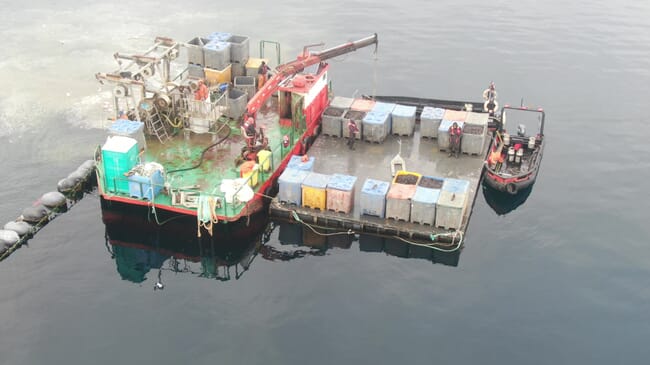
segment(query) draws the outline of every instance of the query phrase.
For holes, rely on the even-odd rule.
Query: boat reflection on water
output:
[[[415,245],[400,239],[364,234],[356,235],[343,232],[327,231],[319,228],[296,223],[280,222],[279,227],[279,240],[282,245],[289,245],[309,248],[310,255],[323,254],[330,248],[350,249],[354,242],[358,242],[359,251],[373,253],[383,252],[388,255],[403,258],[425,259],[434,263],[438,263],[450,266],[458,266],[461,249],[454,249],[456,246],[434,248]]]
[[[246,272],[257,257],[270,261],[289,261],[309,256],[323,256],[331,248],[350,249],[357,241],[360,252],[382,252],[388,255],[404,258],[416,258],[451,266],[458,266],[460,249],[447,252],[411,244],[401,240],[369,235],[358,235],[341,232],[325,231],[320,228],[294,223],[268,221],[262,214],[251,221],[245,231],[241,228],[231,232],[226,231],[234,225],[216,226],[212,236],[204,232],[198,238],[195,220],[183,217],[160,224],[140,210],[137,214],[129,210],[102,209],[102,217],[106,229],[105,242],[107,250],[116,263],[117,271],[122,279],[141,284],[157,274],[157,280],[153,289],[163,289],[162,272],[187,273],[199,277],[225,281],[239,278]],[[277,240],[268,243],[277,227]]]
[[[117,270],[122,279],[137,283],[141,283],[147,280],[147,276],[152,270],[157,271],[158,279],[155,288],[162,290],[161,273],[165,271],[190,273],[200,277],[225,281],[240,278],[249,268],[259,251],[259,247],[269,239],[268,222],[262,214],[252,218],[248,226],[235,228],[232,224],[214,226],[212,236],[203,229],[200,237],[197,236],[197,220],[180,216],[176,219],[159,223],[142,209],[107,209],[103,206],[102,217],[106,230],[105,240],[107,249],[116,262]]]
[[[514,195],[507,193],[498,191],[488,186],[483,183],[482,188],[484,197],[489,206],[499,215],[506,215],[525,203],[525,202],[533,190],[533,184],[519,191]]]

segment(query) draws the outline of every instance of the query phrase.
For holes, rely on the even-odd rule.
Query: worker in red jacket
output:
[[[198,87],[195,93],[195,100],[199,101],[203,101],[207,99],[209,95],[208,89],[203,80],[202,79],[198,81]]]
[[[349,119],[348,123],[348,127],[349,133],[347,144],[350,150],[355,150],[354,146],[356,135],[359,131],[359,129],[356,124],[356,123],[353,119]]]
[[[453,122],[452,126],[449,129],[449,156],[451,157],[453,153],[457,159],[460,153],[460,144],[462,132],[462,128],[456,123],[458,122]]]

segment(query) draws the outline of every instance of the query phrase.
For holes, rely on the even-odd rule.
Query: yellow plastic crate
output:
[[[257,77],[258,69],[261,64],[262,60],[263,61],[268,65],[268,59],[256,58],[250,57],[247,62],[245,66],[246,70],[246,76],[252,76]]]
[[[258,174],[259,176],[258,165],[253,161],[246,161],[241,165],[240,170],[240,177],[246,179],[252,177],[248,181],[249,186],[254,187],[258,184]]]
[[[397,181],[399,177],[403,175],[408,176],[406,175],[411,175],[416,177],[416,180],[412,183],[409,181],[408,183],[402,182],[399,183],[410,185],[417,185],[421,179],[422,175],[418,173],[405,171],[401,170],[402,171],[397,171],[395,176],[393,180],[393,184],[398,183]],[[405,179],[404,178],[403,176],[400,180],[401,180]]]
[[[227,83],[231,82],[232,74],[232,68],[230,64],[222,70],[218,70],[209,68],[204,68],[205,76],[208,86],[218,85],[222,83]]]
[[[267,150],[262,150],[257,153],[257,160],[259,165],[260,163],[261,169],[262,171],[267,172],[270,170],[271,166],[272,152]]]
[[[308,187],[303,185],[302,190],[302,206],[305,207],[315,209],[319,209],[323,211],[326,209],[326,202],[327,200],[326,189],[322,188],[318,188]]]

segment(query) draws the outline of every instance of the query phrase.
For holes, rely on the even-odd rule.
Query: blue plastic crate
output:
[[[414,223],[427,224],[433,226],[435,225],[436,209],[437,202],[441,191],[440,189],[434,189],[417,186],[415,194],[412,199],[411,216],[410,221]]]
[[[447,191],[453,193],[468,193],[469,189],[469,181],[467,180],[460,179],[446,178],[442,186],[442,190]]]
[[[344,191],[349,191],[353,190],[357,179],[357,177],[348,175],[338,174],[333,174],[330,178],[327,187],[329,189],[334,189]]]
[[[381,181],[368,178],[365,181],[361,191],[360,206],[362,214],[377,216],[381,218],[385,218],[385,210],[386,196],[390,186],[390,182]]]
[[[211,41],[219,41],[226,42],[232,37],[232,33],[224,32],[212,32],[207,38]]]
[[[150,177],[137,175],[133,175],[128,178],[129,182],[129,193],[131,197],[146,199],[153,201],[158,193],[163,189],[164,180],[161,171],[155,171]]]
[[[416,107],[414,106],[396,105],[392,112],[392,126],[391,133],[401,135],[412,135],[414,131],[415,123],[416,111]]]
[[[303,162],[302,160],[302,156],[295,155],[290,158],[290,159],[287,165],[287,168],[302,170],[309,171],[313,171],[314,161],[315,163],[315,158],[313,157],[309,157],[308,161]]]
[[[292,204],[299,206],[302,204],[302,184],[304,180],[311,171],[292,168],[286,168],[280,176],[278,180],[279,187],[278,196],[278,200],[283,203]]]
[[[427,106],[423,108],[420,117],[420,133],[422,137],[431,138],[438,138],[438,131],[440,124],[446,110],[441,108],[436,108]]]
[[[392,103],[378,102],[377,101],[371,110],[371,112],[376,112],[380,114],[384,114],[386,113],[391,114],[396,106],[396,104]]]
[[[372,142],[383,142],[388,134],[390,130],[389,118],[390,114],[386,113],[373,112],[367,113],[363,120],[363,136],[364,140]]]
[[[230,50],[231,44],[227,42],[213,40],[208,43],[204,46],[204,66],[213,69],[218,70],[222,70],[226,68],[230,63]]]

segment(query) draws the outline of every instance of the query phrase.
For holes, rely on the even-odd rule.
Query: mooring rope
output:
[[[456,251],[461,248],[464,236],[462,231],[456,231],[451,233],[432,234],[430,235],[431,243],[420,243],[408,240],[397,235],[389,236],[391,237],[412,245],[429,248],[438,251],[447,253]],[[318,232],[314,227],[327,230],[336,230],[336,228],[325,227],[308,224],[301,219],[296,211],[292,210],[291,212],[294,220],[306,226],[316,234],[323,236],[346,235],[354,235],[358,233],[349,228],[347,232],[326,233]],[[444,246],[453,247],[448,249],[446,248],[438,247],[444,244],[434,242],[439,238],[437,237],[451,237],[452,239],[451,243]],[[457,242],[455,238],[459,238]]]

